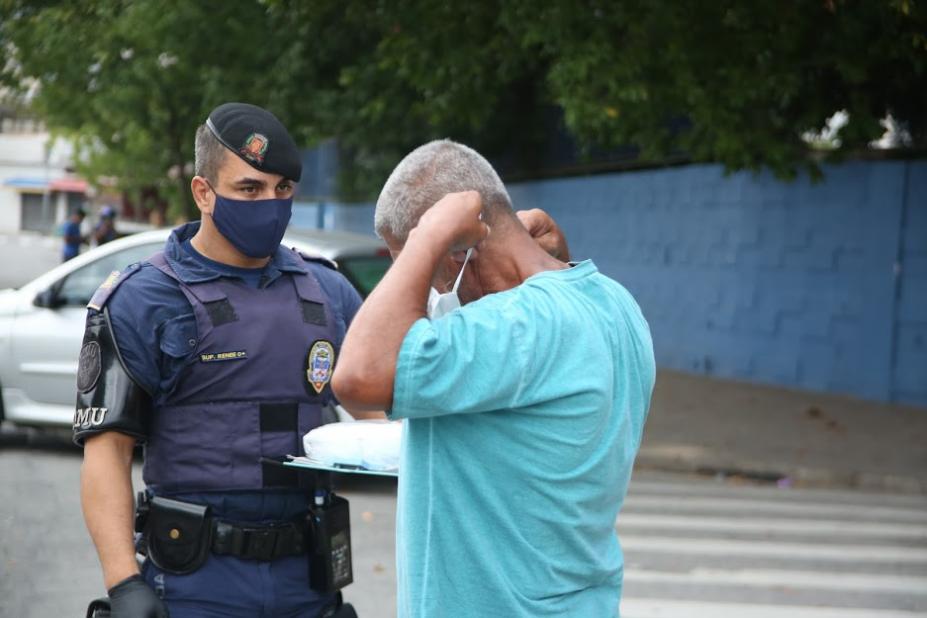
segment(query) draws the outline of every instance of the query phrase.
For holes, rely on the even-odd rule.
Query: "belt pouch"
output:
[[[329,494],[326,499],[326,504],[312,506],[307,517],[312,531],[313,545],[309,558],[310,562],[310,589],[320,593],[328,593],[337,591],[353,582],[353,575],[351,549],[349,504],[347,500],[334,494]]]
[[[145,528],[148,556],[157,567],[167,572],[181,575],[190,573],[200,568],[209,556],[211,544],[212,529],[208,506],[183,502],[156,496],[151,499],[149,516]]]

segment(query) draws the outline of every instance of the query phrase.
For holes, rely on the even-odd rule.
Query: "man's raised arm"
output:
[[[332,387],[341,404],[352,413],[391,409],[398,356],[403,340],[414,322],[426,316],[426,304],[433,275],[439,260],[452,251],[464,250],[474,246],[488,234],[488,227],[480,221],[481,200],[478,192],[469,191],[446,195],[422,216],[417,227],[411,231],[401,252],[378,286],[368,297],[354,319],[342,345],[340,357],[332,379]]]

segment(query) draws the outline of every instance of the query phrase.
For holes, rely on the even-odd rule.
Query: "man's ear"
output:
[[[212,215],[214,209],[215,199],[215,195],[212,189],[206,179],[200,176],[194,176],[191,181],[191,192],[194,200],[201,214],[205,214]]]

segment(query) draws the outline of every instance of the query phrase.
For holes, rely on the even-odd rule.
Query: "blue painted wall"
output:
[[[369,235],[374,235],[373,227],[375,203],[345,203],[333,201],[295,201],[291,221],[291,225],[298,228],[316,228],[347,231]]]
[[[804,178],[785,184],[770,176],[741,173],[725,176],[719,166],[705,165],[512,185],[511,194],[518,208],[541,207],[551,213],[564,228],[576,258],[592,257],[603,272],[622,282],[637,297],[651,325],[659,365],[685,371],[857,395],[867,398],[927,405],[927,161],[857,162],[827,167],[825,181],[815,184]]]
[[[592,258],[603,272],[623,283],[637,297],[652,328],[658,364],[679,370],[927,406],[927,161],[856,162],[825,168],[825,180],[814,184],[805,177],[786,184],[770,176],[741,173],[726,176],[718,165],[702,165],[513,184],[509,186],[516,209],[539,207],[551,213],[565,230],[575,258]],[[372,205],[326,205],[325,227],[372,233]]]
[[[895,339],[895,361],[892,378],[892,391],[897,399],[927,405],[927,163],[923,162],[907,168],[904,220],[900,251],[900,273],[898,302],[896,306]]]

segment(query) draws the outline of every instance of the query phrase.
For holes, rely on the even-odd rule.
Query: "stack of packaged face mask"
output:
[[[398,471],[402,431],[402,423],[377,420],[363,420],[327,424],[312,430],[304,436],[303,443],[307,459],[324,466],[333,467],[356,468],[377,471]]]

